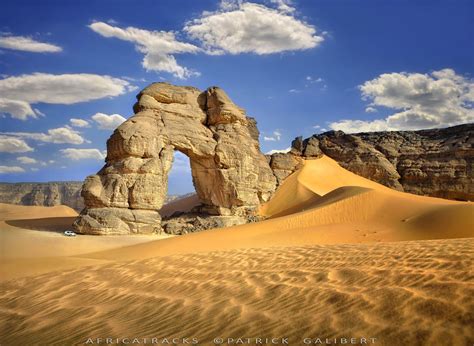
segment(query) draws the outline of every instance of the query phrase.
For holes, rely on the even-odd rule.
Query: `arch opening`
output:
[[[164,219],[168,219],[187,213],[191,212],[192,209],[202,203],[196,191],[192,176],[190,158],[186,155],[176,149],[174,152],[172,165],[170,170],[168,173],[168,183],[167,194],[164,206],[159,210],[160,214]]]

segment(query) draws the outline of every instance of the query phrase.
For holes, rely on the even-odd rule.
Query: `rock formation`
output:
[[[89,234],[119,234],[160,232],[161,228],[161,218],[158,211],[162,206],[167,194],[168,174],[172,164],[174,151],[178,150],[189,157],[195,189],[202,203],[200,211],[211,215],[234,216],[243,222],[254,213],[256,206],[270,198],[276,186],[276,180],[264,156],[260,151],[258,139],[259,134],[255,120],[246,116],[244,110],[235,105],[221,89],[213,87],[202,92],[195,88],[174,86],[166,83],[153,83],[137,95],[138,102],[134,106],[134,115],[116,129],[107,142],[106,164],[98,173],[87,178],[81,191],[86,207],[73,225],[77,232]]]
[[[304,140],[300,137],[296,138],[289,153],[277,153],[268,158],[279,183],[298,168],[304,159],[311,159],[323,154],[333,158],[343,167],[357,174],[395,189],[421,195],[425,195],[450,199],[467,200],[474,200],[474,124],[466,124],[448,128],[414,131],[375,132],[368,133],[346,134],[340,131],[330,131],[322,134],[314,135]]]
[[[34,183],[0,183],[0,203],[4,203],[24,205],[35,206],[47,206],[66,205],[78,211],[82,210],[84,206],[83,200],[80,194],[83,182],[71,181],[66,182],[56,182]]]
[[[0,183],[0,203],[14,204],[28,206],[49,206],[66,205],[74,209],[79,212],[84,208],[84,203],[81,193],[83,181],[58,181],[56,182],[46,182],[42,183],[36,182],[6,183]],[[175,195],[168,195],[165,200],[165,204],[187,196],[187,195]]]
[[[166,83],[153,83],[138,94],[133,116],[117,128],[107,142],[106,164],[98,173],[87,178],[82,189],[85,208],[73,225],[77,232],[89,234],[122,234],[164,232],[180,234],[199,229],[238,224],[257,220],[256,207],[270,198],[276,187],[301,166],[305,159],[316,158],[324,154],[336,160],[346,169],[392,188],[418,194],[465,200],[474,200],[473,162],[474,152],[473,124],[463,125],[446,129],[349,134],[338,131],[332,131],[312,136],[304,140],[300,137],[296,138],[289,153],[278,153],[265,157],[260,151],[258,139],[259,133],[254,119],[246,116],[244,110],[235,105],[221,88],[212,87],[203,92],[193,87],[174,86]],[[198,196],[202,204],[191,212],[162,220],[159,212],[167,195],[168,174],[172,165],[174,150],[182,152],[190,158],[193,181]]]

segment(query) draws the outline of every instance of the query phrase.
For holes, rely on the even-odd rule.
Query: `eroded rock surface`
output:
[[[284,154],[280,153],[274,154],[269,158],[271,166],[279,182],[298,168],[299,163],[304,159],[315,158],[323,154],[335,159],[341,166],[357,174],[395,189],[421,195],[463,200],[474,200],[474,124],[466,124],[448,128],[416,131],[402,131],[347,134],[340,131],[332,131],[312,136],[303,140],[300,136],[293,141],[291,152]]]
[[[134,115],[116,129],[107,142],[106,164],[98,173],[87,178],[82,189],[85,208],[74,224],[76,232],[90,234],[112,234],[151,233],[161,231],[161,219],[158,211],[162,206],[167,194],[168,174],[172,165],[174,151],[178,150],[190,158],[193,181],[198,195],[203,204],[202,211],[214,215],[249,217],[260,203],[268,200],[275,189],[276,180],[266,158],[260,151],[255,120],[246,116],[245,111],[234,104],[222,89],[212,87],[203,92],[193,87],[174,86],[166,83],[153,83],[137,95],[138,102],[134,106]]]
[[[84,206],[83,200],[80,194],[83,182],[77,181],[61,181],[63,182],[27,183],[0,183],[0,202],[5,203],[32,206],[49,206],[66,205],[80,212]]]

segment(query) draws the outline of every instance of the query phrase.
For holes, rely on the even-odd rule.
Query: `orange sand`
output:
[[[317,160],[307,161],[303,168],[288,178],[275,195],[260,211],[268,220],[257,223],[157,240],[151,236],[108,237],[80,236],[68,239],[58,232],[70,226],[75,212],[66,207],[43,208],[0,205],[0,239],[1,243],[0,344],[52,344],[67,345],[85,343],[88,337],[197,337],[203,345],[212,344],[213,337],[288,337],[291,345],[303,344],[303,338],[375,337],[378,345],[461,345],[474,343],[473,312],[474,204],[411,195],[394,191],[344,170],[334,160],[324,157]]]

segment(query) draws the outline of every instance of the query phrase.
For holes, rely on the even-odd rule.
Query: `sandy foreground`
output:
[[[136,337],[144,344],[171,344],[171,338],[197,340],[204,345],[212,345],[214,338],[235,339],[228,344],[240,344],[236,338],[250,338],[250,344],[258,344],[256,338],[288,338],[289,344],[342,344],[341,337],[363,345],[364,339],[379,345],[472,345],[474,341],[474,204],[419,196],[394,191],[344,170],[333,159],[324,158],[308,161],[302,169],[289,177],[270,201],[259,210],[268,220],[258,223],[167,238],[163,236],[65,237],[60,233],[71,225],[76,213],[68,207],[26,207],[0,204],[0,345],[65,345],[97,343],[97,338],[120,338],[113,343],[126,343]],[[168,207],[167,213],[190,207],[193,199]]]

